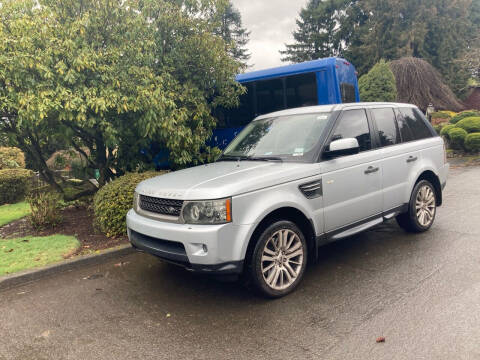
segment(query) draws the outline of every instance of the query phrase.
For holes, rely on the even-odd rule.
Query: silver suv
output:
[[[235,138],[216,162],[179,171],[144,181],[137,186],[133,208],[127,215],[128,236],[133,247],[192,270],[215,274],[245,274],[256,288],[269,297],[281,297],[294,290],[303,277],[307,262],[315,260],[322,245],[352,235],[395,217],[401,227],[410,232],[422,232],[428,230],[434,222],[437,207],[442,204],[442,191],[446,184],[448,169],[443,142],[419,110],[414,105],[389,103],[356,103],[349,104],[307,107],[277,112],[257,117]]]

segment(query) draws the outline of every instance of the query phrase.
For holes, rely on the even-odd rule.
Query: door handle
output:
[[[368,175],[369,174],[375,173],[379,171],[379,168],[377,167],[369,166],[365,171],[364,173]]]
[[[411,156],[405,161],[408,163],[414,162],[418,160],[418,157],[415,157]]]

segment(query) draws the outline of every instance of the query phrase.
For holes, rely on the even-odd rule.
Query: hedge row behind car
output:
[[[480,115],[480,111],[474,110],[468,110],[460,113],[453,117],[450,121],[451,124],[455,124],[464,119],[470,117],[479,117]]]
[[[476,152],[480,152],[480,132],[476,133],[472,133],[467,135],[465,139],[465,146],[468,150]]]
[[[15,203],[23,199],[28,191],[30,182],[33,175],[32,171],[25,169],[8,169],[0,170],[0,205],[6,204],[10,204]]]
[[[480,148],[477,143],[477,134],[480,133],[480,116],[472,116],[460,119],[457,123],[444,125],[438,130],[440,135],[446,138],[451,148],[457,150],[465,150],[473,152],[479,152]],[[467,143],[467,137],[469,137],[468,146]],[[465,112],[469,114],[473,112]]]
[[[94,212],[96,224],[104,234],[110,237],[121,236],[126,234],[126,214],[132,207],[134,191],[136,187],[141,181],[157,176],[161,175],[166,172],[149,171],[144,173],[129,173],[109,183],[100,189],[96,194],[94,198]]]

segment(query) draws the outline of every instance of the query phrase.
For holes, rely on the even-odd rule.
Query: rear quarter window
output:
[[[428,126],[424,118],[417,109],[413,108],[401,108],[400,111],[404,118],[407,125],[411,132],[412,140],[419,140],[434,137]]]

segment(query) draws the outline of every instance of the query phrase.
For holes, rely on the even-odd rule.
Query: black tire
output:
[[[428,231],[430,229],[434,222],[436,214],[436,209],[437,195],[434,186],[427,180],[420,180],[415,186],[412,192],[407,212],[399,215],[396,218],[398,225],[408,232],[417,233]],[[426,187],[430,188],[433,198],[433,214],[429,220],[427,224],[421,222],[421,220],[417,214],[416,206],[417,198],[421,190]]]
[[[296,224],[290,221],[282,220],[274,222],[270,225],[260,234],[256,240],[255,247],[251,253],[246,271],[249,281],[260,294],[269,298],[277,298],[282,297],[294,291],[302,279],[305,271],[308,257],[308,251],[306,239],[303,233]],[[272,245],[278,244],[280,230],[283,234],[287,234],[287,243],[292,239],[292,245],[289,250],[285,244],[285,252],[278,250],[279,254],[275,257],[278,261],[278,266],[275,264],[271,270],[264,270],[273,262],[267,261],[262,261],[262,256],[265,255],[266,247],[270,250]],[[271,287],[267,282],[263,274],[269,274],[275,271],[280,272],[278,281],[278,285],[292,281],[286,288],[278,289]],[[284,260],[286,258],[299,252],[301,247],[303,254],[293,258]],[[287,269],[288,265],[294,272],[297,277],[291,276],[292,272]],[[300,262],[299,257],[302,256],[301,265],[292,262]],[[287,252],[297,246],[301,246],[291,252]],[[273,277],[276,281],[275,274]],[[293,236],[294,233],[297,237]]]

